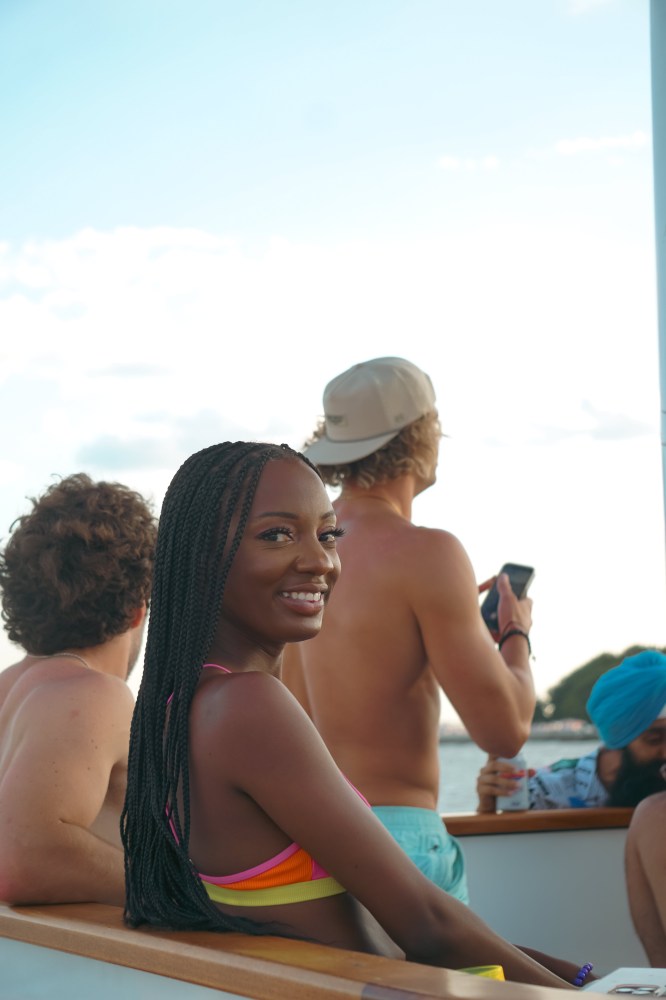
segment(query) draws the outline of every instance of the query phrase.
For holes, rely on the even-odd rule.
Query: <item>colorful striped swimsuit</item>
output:
[[[243,906],[263,906],[294,903],[337,895],[346,892],[345,888],[332,877],[298,844],[292,843],[273,857],[251,868],[232,875],[215,876],[198,873],[208,895],[214,902]],[[214,664],[205,664],[203,669],[212,668],[231,673],[227,668]],[[367,800],[355,789],[360,798],[368,805]]]
[[[272,858],[243,872],[226,876],[212,876],[198,873],[208,895],[213,901],[241,906],[262,906],[301,902],[340,894],[346,891],[335,879],[327,874],[307,852],[295,842]]]

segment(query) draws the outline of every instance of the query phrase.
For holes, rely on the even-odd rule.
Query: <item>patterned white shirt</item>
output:
[[[609,794],[600,781],[597,774],[597,760],[600,747],[580,758],[562,759],[547,767],[541,768],[528,780],[530,809],[547,809],[606,806]]]

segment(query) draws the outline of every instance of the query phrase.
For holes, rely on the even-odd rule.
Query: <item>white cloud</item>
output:
[[[248,428],[212,410],[203,409],[189,416],[175,416],[167,411],[163,413],[138,416],[131,430],[122,434],[104,433],[85,442],[77,451],[77,460],[84,467],[94,470],[132,472],[136,470],[166,470],[173,473],[187,455],[191,454],[215,441],[233,439],[242,439],[253,436]]]
[[[573,139],[565,139],[558,141],[555,145],[555,149],[558,154],[567,156],[576,155],[580,153],[595,152],[611,150],[620,150],[643,149],[649,145],[649,135],[641,130],[637,130],[631,134],[614,136],[598,137],[580,137]]]
[[[444,155],[439,159],[438,164],[441,169],[456,171],[461,170],[462,162],[459,158],[448,155]]]
[[[446,432],[438,484],[418,499],[417,520],[449,528],[463,540],[480,578],[488,577],[507,559],[538,564],[538,626],[540,689],[603,649],[660,638],[648,626],[663,619],[659,452],[657,422],[659,414],[652,242],[577,231],[568,217],[560,223],[538,218],[533,223],[469,222],[434,239],[354,240],[325,246],[274,240],[251,246],[198,231],[121,229],[10,248],[1,255],[0,328],[3,332],[0,417],[12,432],[5,436],[0,474],[0,537],[25,505],[25,497],[40,493],[54,475],[87,469],[98,478],[118,478],[159,502],[174,470],[191,451],[228,436],[302,443],[321,412],[321,391],[331,377],[359,360],[381,355],[406,355],[432,375]],[[561,629],[561,601],[571,607],[563,548],[579,549],[587,572],[575,595],[582,628]],[[651,589],[649,602],[628,616],[609,616],[608,607],[631,604],[636,564]],[[629,548],[621,577],[610,594],[611,553]],[[632,495],[632,482],[650,480]]]
[[[438,161],[439,168],[443,170],[455,172],[493,171],[499,168],[500,162],[498,158],[494,155],[489,155],[479,158],[462,158],[446,154],[440,157]]]
[[[409,352],[417,362],[442,371],[452,423],[458,413],[467,433],[476,425],[485,433],[484,416],[476,415],[446,359],[453,354],[458,368],[475,372],[475,390],[510,421],[514,406],[530,397],[533,426],[553,424],[546,416],[571,406],[572,419],[580,426],[579,401],[598,385],[594,405],[612,411],[614,386],[624,379],[627,360],[622,347],[626,328],[650,331],[633,345],[637,367],[653,347],[654,301],[650,282],[652,249],[610,241],[544,223],[452,231],[439,239],[408,241],[353,241],[325,247],[275,240],[253,247],[200,232],[174,229],[86,231],[59,242],[34,243],[5,253],[5,283],[14,292],[0,300],[0,327],[4,332],[2,378],[18,380],[39,405],[48,386],[50,411],[66,410],[81,445],[111,434],[115,438],[147,437],[137,425],[143,414],[168,408],[174,418],[187,418],[207,407],[232,418],[254,434],[283,433],[299,444],[321,410],[321,390],[328,377],[363,356]],[[501,398],[495,372],[506,369],[507,354],[531,375],[520,395]],[[632,395],[626,416],[643,421],[649,392]],[[39,297],[32,297],[34,272],[50,275]],[[598,358],[604,356],[605,376],[600,386]],[[543,353],[546,342],[558,346],[552,354]]]

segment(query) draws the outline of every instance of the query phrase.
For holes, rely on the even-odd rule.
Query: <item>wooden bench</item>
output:
[[[205,932],[170,932],[153,929],[132,930],[124,926],[120,908],[92,903],[25,907],[0,906],[0,994],[16,1000],[21,996],[95,1000],[103,994],[129,1000],[139,996],[210,996],[208,990],[221,990],[225,996],[251,997],[255,1000],[453,1000],[561,1000],[561,990],[497,982],[466,974],[288,939]],[[28,984],[34,970],[51,956],[58,956],[60,963],[93,962],[89,985],[76,992],[71,976],[64,993],[54,976],[49,979],[43,992],[5,992],[12,948],[19,952],[19,973]],[[116,969],[119,978],[116,990],[105,994],[100,987],[105,977],[113,976]],[[140,971],[133,987],[120,979],[122,968]],[[160,977],[153,992],[148,989],[153,974]],[[164,987],[175,986],[174,994]]]

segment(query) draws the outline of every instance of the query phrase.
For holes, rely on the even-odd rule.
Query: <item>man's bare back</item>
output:
[[[497,753],[511,754],[527,735],[518,710],[513,719],[502,718],[502,701],[509,716],[513,697],[532,697],[529,680],[521,693],[498,653],[478,610],[478,591],[469,560],[459,542],[447,532],[415,526],[395,508],[399,502],[374,495],[340,499],[333,505],[345,534],[338,543],[342,567],[341,577],[327,607],[326,622],[318,638],[286,649],[284,677],[309,710],[316,725],[341,769],[374,805],[405,805],[436,810],[439,791],[439,761],[440,685],[467,725],[471,734],[484,749],[492,745]]]
[[[304,452],[318,466],[326,485],[342,488],[334,507],[344,534],[338,543],[342,572],[327,607],[323,628],[315,640],[285,649],[282,678],[310,713],[339,767],[369,800],[379,818],[427,876],[460,899],[468,900],[461,847],[444,830],[438,814],[440,687],[458,713],[473,740],[490,753],[512,757],[528,736],[535,700],[529,657],[530,600],[517,601],[505,576],[499,578],[499,635],[492,637],[480,615],[477,586],[470,562],[459,540],[445,531],[412,525],[412,500],[434,482],[441,434],[432,384],[425,373],[406,359],[388,357],[357,364],[331,381],[324,391],[324,418]]]
[[[410,539],[418,531],[380,500],[370,499],[361,502],[339,500],[335,505],[339,525],[347,532],[337,543],[344,572],[326,610],[326,626],[315,640],[288,648],[285,658],[287,680],[291,658],[300,664],[305,681],[307,706],[317,727],[343,772],[374,804],[403,804],[432,809],[436,807],[439,777],[436,765],[440,707],[437,681],[429,667],[419,625],[405,592],[414,554]]]
[[[133,705],[132,693],[122,679],[86,667],[68,656],[43,659],[29,657],[0,673],[0,854],[4,860],[0,870],[0,898],[25,902],[54,902],[64,897],[72,901],[87,901],[93,880],[97,890],[95,899],[121,904],[123,900],[123,862],[119,831],[119,818],[125,792],[128,742]],[[44,878],[45,868],[49,871],[48,884]]]
[[[32,510],[12,524],[11,536],[0,554],[0,587],[3,617],[8,637],[27,651],[23,659],[0,673],[0,899],[10,903],[93,902],[124,903],[124,860],[120,838],[120,816],[124,800],[133,698],[126,681],[139,653],[150,591],[157,523],[145,499],[119,483],[95,483],[82,472],[55,483],[32,502]]]

